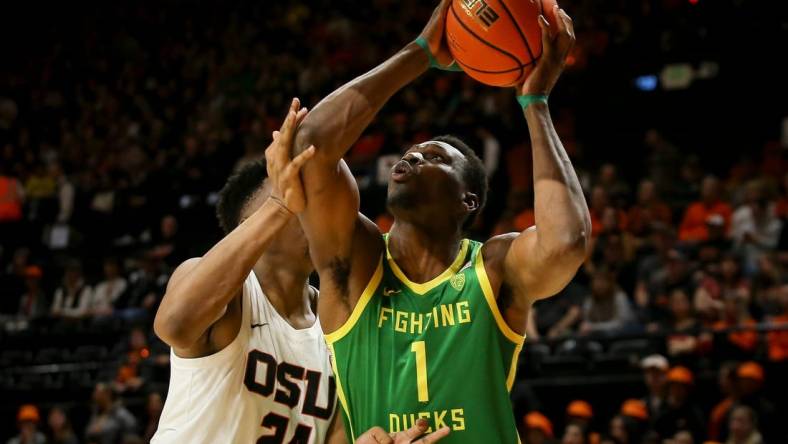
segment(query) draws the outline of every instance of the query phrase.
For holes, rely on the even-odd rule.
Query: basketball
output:
[[[446,24],[446,35],[449,48],[458,65],[471,77],[485,84],[503,87],[516,85],[524,81],[531,72],[542,53],[541,30],[538,23],[538,16],[543,13],[550,24],[554,23],[554,8],[557,0],[453,0],[448,12]]]

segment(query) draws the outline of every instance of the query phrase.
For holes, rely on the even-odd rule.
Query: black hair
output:
[[[462,170],[464,182],[467,188],[479,198],[479,208],[471,214],[464,224],[464,228],[468,228],[474,222],[476,218],[481,212],[486,204],[488,188],[488,181],[485,168],[483,163],[474,150],[456,136],[450,135],[444,135],[431,139],[434,141],[447,143],[457,149],[464,155],[466,162]]]
[[[219,199],[216,212],[219,223],[225,233],[229,233],[239,225],[242,210],[245,206],[262,186],[264,181],[268,177],[265,161],[257,161],[246,165],[232,175],[219,193]]]

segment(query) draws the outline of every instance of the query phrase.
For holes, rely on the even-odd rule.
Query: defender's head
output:
[[[442,136],[420,144],[412,146],[392,168],[389,182],[387,204],[390,212],[396,218],[425,223],[440,223],[447,219],[464,228],[470,225],[481,211],[486,201],[488,185],[483,163],[470,147],[455,136]]]
[[[220,192],[217,207],[217,215],[219,223],[225,234],[228,234],[260,208],[270,195],[272,190],[268,180],[266,165],[264,161],[259,161],[248,164],[232,175]],[[285,253],[291,255],[296,254],[309,260],[307,240],[296,217],[293,217],[274,239],[268,248],[269,252]]]

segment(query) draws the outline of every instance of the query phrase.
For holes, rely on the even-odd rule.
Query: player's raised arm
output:
[[[553,126],[546,100],[563,69],[566,56],[573,46],[575,39],[571,18],[562,10],[558,9],[555,15],[557,23],[551,27],[541,15],[539,20],[543,38],[544,52],[534,71],[518,92],[518,99],[525,108],[524,112],[531,137],[535,196],[535,227],[517,235],[507,248],[499,249],[503,262],[503,282],[513,289],[516,296],[505,310],[510,313],[526,313],[532,302],[538,299],[548,297],[560,291],[571,279],[586,257],[591,230],[590,216],[580,184],[569,158]],[[496,241],[506,243],[505,237]]]
[[[187,260],[176,269],[171,278],[154,322],[154,329],[157,335],[168,344],[182,357],[197,357],[213,353],[227,346],[237,335],[241,323],[240,296],[243,283],[255,264],[282,227],[298,212],[304,209],[304,198],[298,173],[299,169],[314,153],[314,149],[307,149],[289,164],[274,181],[272,194],[261,207],[217,244],[204,257]],[[306,114],[305,110],[298,110],[299,102],[295,99],[280,132],[275,133],[275,139],[266,152],[266,157],[289,157],[297,124]]]
[[[305,166],[302,175],[307,198],[307,208],[299,217],[309,242],[312,260],[321,277],[321,294],[321,299],[328,302],[320,305],[320,316],[324,331],[329,334],[344,323],[361,292],[374,272],[383,245],[376,226],[359,214],[359,197],[356,183],[342,157],[370,123],[377,113],[394,93],[421,75],[430,66],[430,59],[424,49],[414,42],[409,44],[396,54],[372,70],[341,87],[316,105],[299,128],[293,153],[298,153],[312,145],[318,146],[313,160]],[[444,21],[450,0],[443,0],[422,32],[420,37],[439,64],[449,65],[452,60],[444,43]]]

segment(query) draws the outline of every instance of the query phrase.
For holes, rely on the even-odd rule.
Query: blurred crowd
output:
[[[311,106],[337,86],[384,59],[416,35],[432,9],[430,2],[377,0],[368,3],[319,1],[304,3],[209,3],[187,10],[169,3],[153,6],[121,2],[110,6],[61,6],[60,19],[19,19],[18,27],[32,26],[40,31],[35,39],[6,53],[12,68],[0,70],[0,324],[5,335],[45,332],[65,335],[111,328],[121,331],[112,365],[94,388],[90,418],[72,430],[66,408],[25,405],[18,410],[19,442],[135,442],[152,434],[165,390],[168,349],[153,336],[150,326],[173,268],[186,258],[203,254],[221,235],[213,214],[218,192],[228,175],[246,163],[261,161],[272,130],[277,128],[292,96]],[[719,26],[679,1],[599,2],[578,0],[561,3],[576,19],[579,41],[552,102],[554,121],[586,191],[593,224],[593,252],[575,279],[561,294],[535,305],[528,327],[528,344],[560,344],[577,338],[658,337],[661,356],[643,365],[649,395],[643,400],[628,400],[608,425],[597,417],[589,430],[593,410],[588,403],[571,403],[570,409],[587,422],[545,417],[534,410],[523,417],[523,442],[637,442],[649,434],[681,444],[705,439],[756,444],[758,429],[775,443],[779,432],[760,392],[766,378],[762,366],[788,362],[788,152],[774,132],[749,135],[746,156],[692,145],[675,126],[632,117],[618,131],[601,130],[607,108],[591,114],[587,104],[599,98],[584,84],[604,85],[622,72],[635,75],[647,62],[632,62],[631,55],[646,51],[667,62],[691,53],[713,58],[727,41]],[[485,87],[460,74],[429,73],[396,96],[346,157],[361,189],[363,210],[385,231],[392,223],[383,203],[388,169],[408,145],[445,133],[457,134],[474,146],[483,160],[492,184],[489,204],[470,232],[477,239],[534,225],[532,170],[526,128],[511,91]],[[720,411],[687,403],[699,358],[747,363],[720,367]],[[610,92],[637,102],[648,99],[624,81]],[[120,399],[137,399],[131,413]],[[745,8],[738,2],[728,2],[728,9]]]

